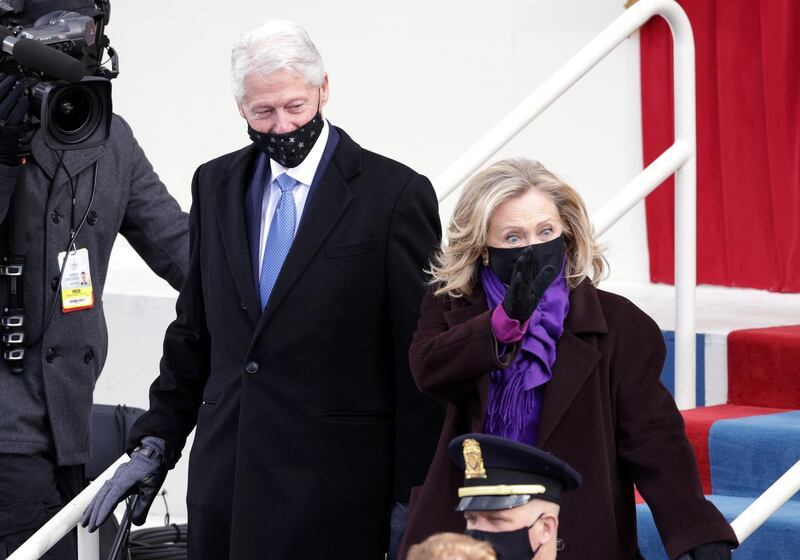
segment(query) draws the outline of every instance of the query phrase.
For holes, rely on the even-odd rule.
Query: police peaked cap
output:
[[[459,489],[459,503],[456,511],[489,511],[515,508],[536,498],[560,504],[562,491],[576,489],[581,483],[581,475],[565,462],[542,450],[522,443],[491,435],[474,433],[460,436],[452,440],[449,445],[449,455],[465,474],[464,486]]]

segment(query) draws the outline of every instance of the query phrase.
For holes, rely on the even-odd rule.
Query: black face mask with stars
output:
[[[248,125],[248,133],[251,139],[262,152],[286,168],[293,168],[299,165],[308,155],[322,131],[324,122],[320,111],[306,124],[293,131],[281,134],[265,133],[258,132]]]

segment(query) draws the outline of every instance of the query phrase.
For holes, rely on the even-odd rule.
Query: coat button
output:
[[[59,282],[59,278],[60,277],[56,276],[51,279],[51,288],[53,292],[57,291],[58,290]]]
[[[50,218],[53,224],[59,224],[60,220],[60,216],[57,211],[52,211],[50,215]]]
[[[46,352],[45,358],[48,363],[52,363],[55,359],[57,355],[55,350],[51,347]]]
[[[89,349],[85,352],[84,357],[84,361],[86,364],[90,364],[93,360],[94,356],[94,353],[92,349]]]
[[[87,221],[89,225],[94,225],[96,224],[98,220],[98,216],[96,211],[92,210],[93,211],[90,211],[87,217]]]
[[[250,374],[254,374],[258,372],[260,367],[258,363],[255,361],[249,361],[245,366],[245,371]]]

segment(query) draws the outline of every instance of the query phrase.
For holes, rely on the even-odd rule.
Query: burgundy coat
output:
[[[683,422],[672,397],[659,379],[666,352],[659,327],[631,302],[617,295],[597,290],[587,280],[570,292],[570,306],[551,379],[545,387],[537,445],[564,460],[579,471],[584,479],[581,488],[563,495],[559,531],[564,547],[559,560],[583,560],[588,557],[606,560],[640,558],[637,544],[634,483],[650,506],[670,558],[674,558],[700,544],[713,541],[737,542],[732,529],[715,507],[704,498],[692,448],[685,435]],[[448,458],[447,443],[459,434],[483,431],[489,384],[489,372],[498,368],[496,346],[484,292],[480,287],[474,295],[457,299],[433,297],[431,289],[422,302],[422,312],[410,351],[410,367],[420,389],[447,401],[447,414],[435,457],[423,485],[412,490],[408,526],[401,551],[401,559],[409,546],[438,531],[464,532],[464,518],[454,510],[463,476]]]

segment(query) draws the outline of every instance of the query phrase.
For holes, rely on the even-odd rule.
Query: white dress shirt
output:
[[[293,168],[286,168],[270,158],[271,177],[267,192],[262,198],[261,216],[259,265],[259,272],[262,268],[265,248],[270,226],[281,194],[280,189],[274,179],[284,173],[299,182],[293,191],[296,209],[296,215],[295,234],[296,234],[313,179],[315,175],[327,143],[329,132],[329,123],[323,118],[323,127],[317,140],[306,158],[297,166]]]

